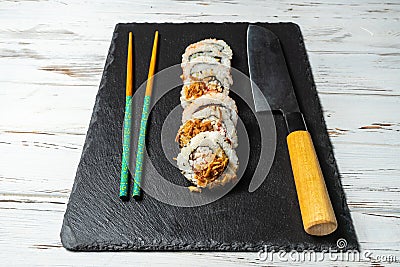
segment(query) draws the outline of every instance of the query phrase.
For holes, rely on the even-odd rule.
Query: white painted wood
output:
[[[0,265],[59,266],[166,265],[181,265],[194,264],[199,266],[263,265],[271,263],[259,261],[256,253],[70,253],[60,246],[59,233],[63,216],[84,141],[109,44],[115,24],[121,22],[250,21],[266,21],[270,22],[291,21],[299,24],[302,29],[335,152],[348,202],[363,251],[371,250],[374,255],[395,255],[400,262],[400,109],[400,15],[400,4],[397,0],[379,1],[342,0],[316,2],[311,0],[291,1],[232,0],[218,1],[209,0],[123,1],[36,0],[30,1],[6,0],[0,2],[0,259]],[[361,263],[327,261],[326,264],[345,265],[370,265],[371,261],[366,260]],[[279,266],[285,262],[275,261]]]

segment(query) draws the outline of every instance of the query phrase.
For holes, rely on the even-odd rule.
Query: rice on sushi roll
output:
[[[202,132],[192,138],[188,144],[180,150],[181,151],[177,157],[177,164],[183,175],[198,188],[212,188],[218,186],[222,186],[237,179],[236,172],[238,168],[238,159],[235,150],[225,140],[224,136],[217,132]]]
[[[232,58],[232,51],[225,41],[221,40],[213,39],[205,39],[198,42],[194,43],[190,45],[185,49],[185,53],[182,56],[182,62],[185,63],[190,61],[195,58],[199,56],[210,56],[221,60],[219,61],[224,62],[223,58],[224,59],[231,60]]]
[[[193,100],[205,94],[212,92],[222,93],[226,95],[229,95],[229,90],[233,82],[230,70],[232,54],[232,51],[228,45],[222,40],[210,39],[206,39],[188,46],[182,56],[182,63],[181,65],[183,72],[181,77],[184,84],[182,90],[180,99],[183,107],[187,106]]]
[[[193,137],[202,132],[218,132],[225,137],[225,141],[229,143],[233,147],[237,147],[237,135],[235,127],[232,121],[228,117],[224,120],[218,118],[213,116],[201,118],[201,117],[193,118],[188,120],[179,128],[176,140],[181,148],[188,144]]]
[[[201,132],[212,131],[216,131],[220,133],[225,136],[225,140],[232,145],[232,147],[236,148],[238,144],[237,135],[235,125],[231,119],[229,110],[221,106],[208,105],[190,115],[191,118],[183,122],[182,126],[179,128],[176,140],[181,147],[185,146],[190,140],[192,138]]]
[[[204,95],[196,99],[189,105],[184,109],[182,116],[182,125],[188,120],[192,118],[198,118],[202,116],[205,117],[213,115],[219,118],[224,120],[229,118],[233,123],[236,126],[238,118],[237,107],[235,101],[227,95],[219,93],[209,93],[211,94]]]
[[[183,82],[183,86],[180,99],[183,106],[184,107],[192,101],[201,96],[207,94],[214,92],[215,93],[220,93],[228,95],[231,86],[233,82],[229,67],[216,63],[212,63],[205,61],[198,61],[200,62],[187,63],[183,68],[183,73],[182,78]]]

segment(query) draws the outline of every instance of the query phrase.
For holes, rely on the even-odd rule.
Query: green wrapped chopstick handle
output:
[[[145,94],[143,103],[143,107],[139,133],[138,144],[135,167],[134,178],[133,190],[132,194],[133,198],[137,200],[140,199],[141,193],[141,184],[142,174],[143,162],[147,124],[149,113],[153,83],[153,77],[155,70],[156,57],[158,40],[158,31],[155,31],[155,34],[153,44],[152,55],[151,57]]]
[[[137,200],[140,199],[141,193],[141,182],[143,165],[143,161],[145,145],[145,139],[146,135],[147,123],[148,118],[152,92],[153,82],[153,78],[155,70],[156,58],[158,39],[158,31],[155,31],[152,53],[151,57],[145,94],[143,104],[142,116],[141,118],[140,127],[136,160],[134,176],[133,192],[132,193],[133,198]]]
[[[145,146],[145,142],[147,126],[147,122],[149,114],[149,110],[151,97],[146,95],[144,98],[143,108],[141,120],[140,127],[138,142],[137,152],[135,168],[134,177],[134,182],[132,195],[135,199],[136,198],[140,197],[141,185],[141,181],[143,165],[143,159]]]
[[[122,164],[120,182],[120,191],[119,196],[123,199],[128,197],[129,177],[129,168],[130,150],[131,128],[132,106],[131,104],[132,100],[132,96],[126,96],[126,100],[124,120],[123,143]]]
[[[129,175],[130,151],[131,129],[132,107],[132,87],[133,83],[132,80],[133,74],[132,65],[133,57],[132,53],[133,41],[132,43],[133,36],[132,32],[129,32],[128,37],[127,69],[126,82],[126,88],[125,111],[124,118],[123,141],[123,146],[122,161],[120,181],[120,190],[119,195],[122,200],[128,200]]]

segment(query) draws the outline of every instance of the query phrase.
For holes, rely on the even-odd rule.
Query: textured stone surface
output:
[[[181,24],[117,24],[110,48],[81,159],[62,227],[61,238],[64,247],[71,250],[93,251],[106,250],[198,250],[221,251],[257,251],[267,244],[270,249],[302,250],[307,249],[323,250],[336,247],[337,238],[345,238],[348,243],[347,249],[359,248],[340,180],[338,171],[329,139],[300,30],[295,24],[260,24],[272,30],[280,38],[300,106],[313,139],[339,225],[337,232],[325,237],[313,237],[306,234],[303,230],[286,144],[286,131],[282,117],[275,114],[278,141],[274,164],[266,180],[256,192],[249,193],[247,189],[259,152],[259,134],[250,135],[251,156],[244,177],[230,193],[219,200],[208,205],[192,208],[183,208],[170,206],[145,195],[141,202],[123,202],[118,198],[119,176],[121,165],[122,139],[121,134],[124,106],[127,31],[134,31],[135,88],[146,80],[154,29],[160,30],[160,36],[158,70],[180,62],[182,53],[188,44],[203,38],[214,37],[226,40],[236,54],[231,65],[248,75],[246,52],[246,23],[200,24]],[[160,117],[157,112],[170,109],[177,101],[178,90],[167,96],[176,96],[170,101],[160,101],[150,117],[148,147],[150,158],[157,169],[163,169],[163,174],[170,175],[172,181],[179,171],[159,156],[162,151],[158,137],[160,130]],[[238,103],[239,112],[248,131],[257,128],[250,110]]]

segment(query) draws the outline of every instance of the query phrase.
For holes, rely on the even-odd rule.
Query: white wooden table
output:
[[[190,264],[224,266],[269,264],[258,259],[257,253],[75,253],[66,251],[61,245],[59,235],[63,217],[84,141],[114,26],[119,22],[249,21],[266,21],[270,22],[291,21],[299,24],[302,29],[338,164],[351,213],[362,249],[371,251],[373,256],[392,255],[400,261],[400,41],[400,1],[387,0],[385,4],[374,1],[334,0],[324,3],[308,0],[298,2],[253,0],[249,1],[225,0],[220,2],[211,0],[124,1],[40,0],[2,0],[0,4],[0,266],[25,265],[92,266],[168,264],[185,265]],[[368,259],[361,263],[343,262],[329,262],[336,265],[371,265]],[[277,261],[278,266],[285,263]]]

